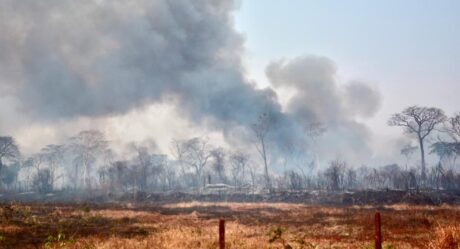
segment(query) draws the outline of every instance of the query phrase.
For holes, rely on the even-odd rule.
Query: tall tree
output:
[[[63,145],[50,144],[43,148],[42,147],[41,153],[43,156],[43,158],[48,167],[48,171],[50,179],[49,180],[52,187],[54,187],[55,183],[55,182],[61,177],[55,173],[58,169],[64,162],[65,146]]]
[[[446,117],[441,109],[432,107],[426,107],[412,106],[405,109],[400,113],[392,115],[388,122],[388,125],[393,126],[397,126],[404,127],[406,133],[415,135],[418,141],[421,155],[421,177],[422,181],[426,181],[426,168],[425,157],[424,142],[425,140],[437,126],[445,121]]]
[[[212,168],[218,176],[221,183],[226,183],[227,179],[225,169],[226,154],[223,148],[219,147],[212,150],[210,152],[212,160]]]
[[[346,171],[346,163],[342,161],[336,160],[329,162],[329,167],[325,170],[324,175],[326,178],[328,186],[329,189],[334,190],[339,190],[343,187],[344,179]]]
[[[82,185],[90,188],[90,172],[92,164],[95,162],[98,154],[103,152],[107,147],[107,142],[102,132],[95,130],[90,130],[86,131],[82,131],[76,136],[71,138],[71,146],[72,150],[75,154],[74,163],[82,168]]]
[[[249,155],[241,151],[236,151],[230,155],[230,163],[232,168],[231,171],[233,178],[234,185],[239,187],[243,184],[246,179],[246,174],[245,176],[246,170],[246,166],[248,165],[249,159]]]
[[[460,143],[460,114],[456,114],[454,117],[450,117],[448,120],[447,128],[447,132],[456,143]]]
[[[203,182],[203,174],[204,170],[207,165],[209,160],[211,157],[208,139],[203,139],[197,137],[187,140],[173,140],[174,147],[176,151],[176,155],[179,162],[187,167],[192,169],[195,174],[195,185],[198,186]]]
[[[258,118],[256,122],[252,126],[255,136],[256,140],[255,142],[255,146],[261,157],[263,161],[264,167],[265,183],[267,188],[271,189],[271,184],[268,169],[267,141],[270,130],[270,119],[268,113],[262,113]]]
[[[438,142],[438,143],[442,143],[446,148],[446,146],[455,154],[450,156],[454,157],[459,156],[460,156],[460,114],[457,114],[453,117],[449,118],[444,130],[451,138],[453,140],[451,141]]]
[[[32,185],[33,187],[37,187],[36,185],[34,186],[34,180],[43,169],[42,165],[44,164],[45,160],[45,156],[40,152],[32,155],[23,162],[23,169],[27,169],[27,174],[26,178],[27,182],[27,188],[28,188]]]
[[[148,178],[149,178],[153,164],[152,161],[152,157],[148,148],[144,146],[141,146],[136,144],[132,144],[133,149],[135,150],[136,154],[134,161],[134,166],[136,174],[136,181],[139,188],[139,190],[144,191],[147,189]]]
[[[0,136],[0,177],[4,166],[4,160],[11,161],[15,161],[19,159],[20,154],[19,149],[13,137],[7,136]]]

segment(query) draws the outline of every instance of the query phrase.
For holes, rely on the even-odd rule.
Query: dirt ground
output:
[[[88,204],[63,205],[14,204],[2,205],[0,228],[0,248],[187,248],[217,248],[218,234],[218,218],[226,218],[226,248],[373,248],[373,221],[374,213],[378,208],[382,217],[382,234],[385,248],[459,248],[458,239],[453,231],[457,231],[460,223],[460,206],[420,206],[396,205],[376,207],[370,206],[328,207],[297,204],[244,203],[218,203],[190,202],[158,206],[137,206],[133,204],[100,205]]]

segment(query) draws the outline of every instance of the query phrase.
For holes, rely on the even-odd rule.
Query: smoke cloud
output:
[[[379,92],[366,83],[358,81],[354,81],[343,84],[337,83],[337,67],[333,61],[325,57],[311,56],[303,56],[288,61],[284,60],[271,63],[266,69],[266,74],[274,87],[286,87],[294,89],[296,93],[288,102],[286,112],[299,123],[322,123],[326,125],[328,130],[318,146],[322,154],[329,158],[340,157],[355,160],[370,153],[370,147],[368,143],[370,132],[364,124],[360,123],[356,119],[370,117],[380,108],[381,96]]]
[[[240,36],[233,31],[230,16],[234,4],[229,1],[161,1],[3,1],[3,20],[0,27],[3,37],[0,43],[3,51],[1,59],[2,68],[9,72],[2,80],[2,84],[6,90],[18,95],[24,105],[24,110],[40,118],[65,118],[79,116],[96,116],[122,113],[149,102],[161,101],[166,94],[180,94],[200,85],[212,84],[210,77],[202,77],[203,82],[192,85],[182,79],[209,73],[204,71],[217,72],[225,67],[232,68],[235,72],[226,73],[239,75],[238,54],[242,42]],[[225,51],[237,51],[231,53]]]
[[[241,59],[244,52],[244,38],[234,30],[232,13],[238,5],[233,0],[173,0],[138,1],[112,0],[77,1],[63,0],[33,1],[0,0],[0,98],[13,98],[21,113],[38,122],[54,122],[60,120],[70,120],[82,117],[97,118],[121,115],[152,104],[167,103],[175,105],[181,114],[198,125],[207,125],[210,129],[221,131],[230,141],[236,136],[244,140],[260,113],[268,113],[273,127],[273,140],[282,143],[305,139],[304,124],[321,121],[330,127],[330,139],[340,139],[335,145],[347,147],[349,142],[361,146],[366,143],[369,131],[355,118],[372,116],[379,107],[380,97],[379,92],[362,82],[351,82],[341,86],[335,81],[336,66],[331,60],[321,57],[302,57],[286,62],[275,62],[268,66],[267,74],[274,87],[291,87],[297,91],[284,113],[278,101],[276,91],[270,88],[262,89],[247,81]]]

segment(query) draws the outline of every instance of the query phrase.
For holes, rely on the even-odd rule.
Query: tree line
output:
[[[418,142],[416,146],[410,144],[401,148],[401,155],[405,158],[405,162],[401,164],[394,163],[378,167],[360,166],[352,166],[341,160],[331,160],[327,166],[316,170],[313,162],[309,161],[289,165],[281,173],[273,171],[270,146],[271,133],[270,118],[268,114],[262,114],[253,125],[253,138],[256,155],[240,150],[229,150],[212,144],[208,138],[198,137],[187,139],[174,139],[171,143],[171,156],[158,153],[149,146],[133,143],[121,154],[117,154],[104,134],[97,130],[82,131],[66,140],[65,144],[55,144],[47,145],[35,154],[24,158],[13,137],[7,136],[0,137],[0,191],[33,191],[45,193],[55,190],[68,190],[79,191],[96,190],[108,194],[120,194],[132,191],[154,192],[159,191],[199,191],[208,184],[223,183],[241,191],[270,190],[294,190],[317,189],[339,190],[372,188],[411,189],[429,188],[438,189],[460,189],[460,175],[456,167],[456,159],[460,152],[460,114],[448,118],[440,108],[412,106],[391,116],[387,125],[402,127],[405,133]],[[321,124],[309,124],[307,131],[311,138],[319,136],[327,129]],[[426,157],[427,152],[437,156],[438,160],[432,165],[427,164]],[[420,153],[420,163],[412,157],[418,149]]]

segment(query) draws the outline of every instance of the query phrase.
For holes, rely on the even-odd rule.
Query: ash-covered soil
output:
[[[91,203],[113,203],[134,202],[152,205],[158,205],[172,203],[197,201],[208,202],[248,202],[289,203],[326,205],[334,206],[367,205],[415,204],[418,205],[439,205],[443,204],[456,205],[460,204],[460,191],[434,190],[417,191],[387,190],[371,190],[349,191],[336,192],[332,191],[274,191],[267,193],[250,194],[241,192],[225,193],[203,194],[182,192],[154,193],[140,192],[119,194],[94,192],[89,191],[83,192],[61,191],[45,194],[31,192],[25,193],[9,193],[0,194],[0,202],[7,203],[12,201],[26,203],[78,203],[82,202]]]

